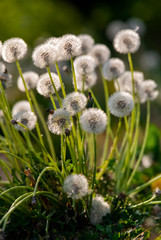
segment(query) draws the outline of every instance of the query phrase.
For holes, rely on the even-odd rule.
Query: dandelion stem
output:
[[[58,74],[61,86],[62,93],[64,98],[66,97],[65,87],[64,86],[60,72],[59,67],[57,62],[55,62],[56,70],[57,70],[57,74]]]
[[[73,77],[74,83],[75,92],[77,92],[77,85],[75,71],[73,62],[73,58],[71,58],[71,65]]]
[[[151,198],[145,201],[135,205],[130,206],[130,208],[133,208],[131,209],[135,208],[140,207],[149,203],[156,198],[156,197],[155,193]]]

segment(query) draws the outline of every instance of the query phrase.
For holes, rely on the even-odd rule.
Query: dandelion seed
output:
[[[103,197],[101,195],[97,195],[92,201],[92,207],[90,215],[90,220],[91,224],[95,225],[100,223],[102,222],[102,218],[108,213],[110,214],[111,212],[110,205],[106,202],[105,202]]]
[[[79,37],[76,36],[71,34],[67,34],[63,36],[62,36],[60,40],[59,49],[59,56],[58,61],[66,60],[70,60],[72,58],[81,54],[82,42]]]
[[[49,131],[50,131],[55,134],[60,135],[65,132],[66,127],[67,128],[70,129],[71,127],[70,115],[68,111],[63,109],[58,109],[56,110],[55,110],[53,114],[49,114],[48,119],[48,123],[47,121]]]
[[[95,72],[93,72],[90,74],[86,74],[85,76],[81,75],[76,72],[76,73],[77,89],[81,91],[82,91],[83,83],[84,80],[84,89],[85,91],[90,88],[94,86],[95,85],[97,80],[97,76]],[[74,86],[74,81],[73,84]]]
[[[82,56],[80,56],[75,59],[74,64],[75,70],[78,74],[83,75],[89,74],[93,72],[95,68],[96,67],[94,58],[90,56],[86,55]]]
[[[139,49],[140,45],[140,38],[137,32],[134,31],[130,29],[125,29],[127,30],[122,30],[117,33],[114,39],[114,47],[116,51],[123,54],[130,53],[134,53]]]
[[[17,101],[19,102],[15,103],[12,109],[12,115],[13,117],[19,113],[19,112],[23,113],[21,112],[31,112],[31,108],[29,102],[25,100],[21,100],[23,101]]]
[[[84,110],[80,118],[80,123],[83,130],[89,133],[94,133],[98,134],[104,131],[106,127],[107,123],[107,117],[105,113],[100,109],[94,108],[90,108],[85,110]]]
[[[49,44],[44,44],[37,46],[34,50],[32,56],[33,61],[34,65],[38,67],[39,68],[46,68],[46,67],[51,65],[55,63],[57,61],[58,55],[58,47],[54,47],[53,45]]]
[[[156,85],[155,81],[151,80],[144,80],[146,81],[142,82],[141,87],[139,90],[139,92],[140,102],[143,103],[147,101],[148,100],[152,100],[156,99],[159,94],[159,91],[155,90],[156,86],[157,88],[157,83]]]
[[[110,55],[111,54],[109,49],[106,45],[102,44],[95,44],[94,46],[89,53],[89,55],[93,57],[95,60],[96,66],[102,65],[109,59]]]
[[[81,93],[77,92],[73,92],[73,93],[68,94],[64,100],[63,99],[63,104],[62,104],[64,109],[66,109],[72,116],[77,114],[77,113],[81,111],[85,108],[87,103],[87,99],[85,95]]]
[[[86,54],[91,50],[94,45],[94,40],[90,35],[86,34],[82,34],[78,35],[78,36],[82,42],[82,54]]]
[[[128,116],[132,111],[134,107],[134,103],[133,98],[130,93],[124,92],[116,92],[111,96],[110,97],[108,101],[108,104],[109,110],[111,114],[117,117],[121,117]]]
[[[55,92],[55,91],[51,82],[51,80],[48,74],[49,73],[44,73],[46,74],[42,74],[39,79],[37,83],[37,85],[36,90],[37,88],[38,93],[46,97],[50,97],[50,94],[54,94]],[[60,88],[61,87],[58,75],[54,73],[51,73],[52,78],[54,83],[57,90],[58,92]]]
[[[63,189],[66,194],[67,192],[68,197],[71,197],[73,199],[79,199],[87,195],[89,191],[88,182],[85,176],[81,174],[72,174],[74,175],[69,175],[65,180],[63,185]]]
[[[36,115],[32,112],[20,112],[18,113],[14,116],[14,120],[15,122],[19,122],[23,124],[25,126],[30,130],[33,130],[34,129],[36,125],[37,119]],[[19,131],[26,131],[23,127],[18,124],[14,124],[14,127]]]
[[[24,72],[23,75],[26,85],[28,90],[36,88],[37,82],[39,78],[39,75],[36,73],[32,71],[27,71],[29,72]],[[21,77],[18,77],[17,84],[18,87],[20,91],[25,92],[25,88]]]
[[[9,63],[15,62],[17,60],[21,60],[26,55],[27,51],[27,45],[24,41],[23,39],[19,38],[12,38],[7,40],[6,40],[3,45],[2,48],[2,57],[4,60],[5,61]]]
[[[113,58],[109,59],[103,66],[103,70],[102,68],[103,75],[105,79],[110,81],[119,77],[123,74],[125,70],[125,66],[123,62],[123,61],[118,58]]]

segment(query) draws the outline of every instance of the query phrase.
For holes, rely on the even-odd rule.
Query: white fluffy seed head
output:
[[[71,127],[70,115],[68,111],[63,109],[59,109],[55,110],[53,114],[49,114],[47,123],[49,131],[50,131],[55,134],[60,135],[64,133],[66,128],[70,129]]]
[[[2,50],[2,57],[4,60],[5,61],[9,63],[15,62],[17,60],[21,60],[26,55],[27,51],[27,45],[24,41],[23,39],[19,38],[12,38],[7,40],[3,43]]]
[[[121,117],[128,116],[132,111],[134,107],[134,103],[132,95],[126,92],[116,92],[111,96],[109,98],[108,103],[108,107],[111,114],[117,117]]]
[[[1,58],[2,50],[2,42],[0,40],[0,56]]]
[[[80,174],[72,174],[74,175],[69,175],[65,180],[63,184],[63,190],[66,194],[67,192],[68,197],[71,197],[73,199],[79,199],[87,195],[89,191],[88,183],[87,179],[84,175]]]
[[[85,76],[81,75],[76,72],[76,78],[77,86],[78,90],[82,91],[83,85],[83,80],[84,82],[84,89],[85,91],[92,87],[96,84],[97,78],[97,74],[94,72],[93,72],[90,74],[86,74]],[[74,86],[74,81],[73,84]]]
[[[85,95],[81,93],[77,92],[73,92],[73,93],[68,94],[64,100],[63,99],[63,104],[62,104],[64,109],[66,109],[72,116],[77,114],[77,113],[82,111],[86,106],[87,102],[87,99]]]
[[[55,47],[51,44],[45,43],[47,44],[43,44],[36,47],[33,52],[32,57],[34,65],[38,67],[39,68],[46,68],[46,67],[51,65],[55,63],[56,60],[57,62],[58,52],[58,47]]]
[[[81,53],[82,46],[82,42],[79,37],[76,36],[72,34],[67,34],[63,36],[62,36],[60,40],[59,49],[59,56],[58,61],[66,60],[70,60],[72,58],[76,56],[79,56]]]
[[[18,113],[14,116],[14,120],[16,120],[16,121],[21,123],[25,126],[30,130],[33,130],[34,129],[36,125],[37,119],[36,115],[32,112],[24,112],[22,111]],[[23,127],[18,124],[14,124],[14,127],[19,131],[26,131]]]
[[[103,75],[105,79],[110,81],[115,79],[119,77],[123,74],[125,70],[125,66],[123,61],[121,59],[117,58],[113,58],[109,59],[103,66],[103,70],[102,68]]]
[[[55,91],[50,78],[48,73],[44,73],[46,74],[42,74],[39,79],[37,83],[37,87],[36,88],[39,94],[40,94],[46,97],[50,97],[50,94],[55,94]],[[54,83],[57,90],[58,92],[60,88],[61,87],[58,75],[54,73],[51,73],[52,78]]]
[[[5,64],[2,62],[0,62],[0,73],[5,73],[7,70]]]
[[[36,72],[30,71],[26,72],[24,72],[23,75],[26,85],[28,90],[36,88],[37,82],[39,78],[39,76]],[[17,85],[20,91],[25,92],[25,88],[21,77],[19,76],[17,80]]]
[[[89,133],[93,133],[97,134],[101,133],[105,130],[107,123],[107,115],[100,109],[94,108],[91,108],[84,110],[80,118],[80,123],[83,130]]]
[[[89,74],[93,72],[96,66],[94,58],[92,56],[85,55],[77,57],[74,61],[74,64],[75,70],[78,74],[83,75]]]
[[[21,100],[23,101],[19,101],[13,105],[12,111],[12,115],[13,117],[20,112],[31,112],[31,108],[29,102],[25,100]]]
[[[140,38],[137,32],[130,29],[125,29],[127,30],[122,30],[117,33],[114,39],[114,40],[113,44],[116,51],[123,54],[132,53],[134,53],[139,49],[140,45]]]
[[[77,36],[81,39],[82,43],[82,54],[86,54],[91,50],[94,45],[94,40],[90,35],[86,34],[81,34]]]
[[[148,100],[152,100],[156,99],[159,94],[159,91],[155,90],[155,89],[157,86],[156,82],[152,80],[145,80],[144,83],[143,81],[139,90],[139,92],[140,102],[143,103],[147,101]]]
[[[104,201],[104,199],[101,195],[97,195],[92,201],[92,206],[90,214],[90,220],[91,224],[95,225],[100,223],[102,222],[102,218],[108,213],[110,214],[111,213],[111,209],[109,204],[108,203]]]
[[[60,42],[61,37],[60,39],[60,37],[51,37],[47,39],[44,43],[46,44],[50,44],[55,47],[58,47]]]
[[[93,57],[95,60],[96,66],[103,65],[109,58],[111,54],[109,49],[106,45],[102,44],[95,44],[89,53],[89,55]]]

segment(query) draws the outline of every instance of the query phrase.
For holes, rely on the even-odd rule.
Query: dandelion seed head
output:
[[[73,93],[68,94],[64,100],[63,99],[63,104],[62,104],[64,109],[66,109],[72,116],[77,114],[77,113],[81,111],[85,108],[87,103],[87,99],[85,95],[81,93],[77,92],[73,92]]]
[[[39,79],[37,83],[37,87],[36,88],[39,94],[44,96],[46,97],[50,97],[50,94],[55,94],[55,90],[54,89],[48,73],[44,73],[46,74],[42,74]],[[54,83],[57,90],[58,92],[60,88],[61,87],[58,75],[54,73],[51,73],[52,78]]]
[[[27,52],[27,45],[24,41],[23,39],[19,38],[11,38],[7,40],[3,43],[2,50],[2,57],[4,60],[5,61],[9,63],[16,62],[14,61],[19,60],[23,59]]]
[[[123,74],[125,70],[125,66],[123,62],[123,61],[118,58],[113,58],[109,59],[103,66],[103,70],[102,68],[103,75],[105,79],[110,81],[119,77]]]
[[[86,55],[81,56],[77,57],[74,61],[74,64],[75,70],[78,74],[83,75],[89,74],[93,72],[95,68],[96,67],[94,58],[90,56]]]
[[[85,110],[84,110],[80,118],[80,123],[83,130],[89,133],[93,133],[97,134],[101,133],[105,130],[107,123],[107,117],[105,113],[100,109],[94,108],[90,108]]]
[[[39,76],[36,72],[30,71],[26,71],[28,72],[24,72],[23,75],[26,85],[28,90],[36,88],[37,82],[39,80]],[[25,92],[25,88],[21,77],[19,76],[17,80],[17,85],[20,91]]]
[[[54,47],[53,45],[46,43],[47,44],[42,44],[36,47],[33,52],[32,57],[32,58],[34,65],[38,67],[39,68],[46,68],[46,67],[51,65],[55,63],[57,61],[58,53],[58,47]]]
[[[63,187],[64,192],[67,193],[68,197],[71,197],[73,199],[79,199],[87,195],[89,191],[89,188],[87,179],[84,175],[80,174],[72,174],[67,177],[64,182]]]
[[[0,71],[0,80],[4,89],[5,89],[11,86],[12,84],[12,75],[7,73],[1,73]]]
[[[5,64],[2,62],[0,62],[0,73],[5,73],[7,70]]]
[[[148,168],[152,166],[153,162],[152,157],[150,154],[147,154],[143,155],[142,161],[142,165],[144,168]]]
[[[134,103],[133,98],[130,93],[124,92],[116,92],[111,96],[109,97],[108,104],[109,110],[111,114],[117,117],[121,117],[128,116],[132,111],[134,107]]]
[[[86,34],[81,34],[77,36],[81,39],[82,43],[82,54],[86,54],[91,50],[94,45],[94,40],[90,35]]]
[[[110,214],[111,213],[111,209],[109,204],[108,203],[104,201],[104,199],[101,195],[97,195],[92,201],[92,206],[90,216],[90,220],[91,224],[95,225],[101,223],[103,217],[108,213]]]
[[[81,42],[80,38],[72,34],[67,34],[63,36],[62,36],[60,40],[59,49],[59,56],[58,61],[66,60],[70,60],[72,58],[81,54],[82,44],[82,40]]]
[[[159,93],[160,92],[154,89],[158,86],[157,85],[156,82],[152,80],[146,80],[144,81],[143,81],[139,90],[139,92],[140,102],[143,103],[147,101],[148,100],[154,100],[158,97]]]
[[[26,112],[20,111],[22,112],[18,112],[15,116],[14,114],[14,120],[16,120],[16,121],[21,123],[25,126],[30,130],[33,130],[34,129],[36,125],[37,119],[36,115],[32,112]],[[26,131],[23,127],[18,124],[14,124],[14,127],[19,131]]]
[[[54,47],[58,47],[60,42],[60,39],[62,38],[58,37],[51,37],[47,39],[44,43],[45,44],[50,44],[54,46]]]
[[[60,135],[64,133],[66,128],[68,128],[70,131],[71,126],[70,115],[68,111],[63,109],[58,109],[56,110],[55,110],[53,114],[49,114],[48,118],[48,122],[47,123],[49,131],[50,131],[55,134]]]
[[[19,113],[20,112],[31,112],[31,108],[29,102],[25,100],[21,100],[23,101],[19,101],[14,104],[12,110],[12,115],[13,117]]]
[[[117,33],[114,39],[114,42],[113,42],[115,50],[120,53],[125,54],[130,53],[134,53],[139,49],[140,45],[140,38],[137,32],[134,31],[130,29],[125,29],[127,30],[122,30]]]
[[[95,44],[89,53],[89,55],[93,57],[95,60],[96,66],[102,65],[109,59],[110,55],[111,54],[109,49],[106,45],[102,44]]]
[[[84,89],[85,91],[92,87],[96,84],[97,78],[97,76],[95,72],[90,73],[92,74],[81,75],[76,72],[76,76],[77,88],[78,90],[82,91],[83,83],[84,80]],[[74,86],[74,81],[73,84]]]

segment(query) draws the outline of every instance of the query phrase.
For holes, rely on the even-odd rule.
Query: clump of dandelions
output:
[[[28,72],[24,72],[23,75],[26,85],[28,90],[36,88],[37,82],[39,80],[39,76],[36,72],[30,71],[26,71]],[[25,92],[25,88],[21,77],[19,76],[17,80],[17,85],[20,91]]]
[[[74,60],[74,64],[75,70],[78,74],[83,75],[89,74],[93,72],[96,66],[95,61],[93,57],[86,55],[81,56],[78,57]]]
[[[15,62],[17,60],[21,60],[26,55],[27,51],[27,45],[24,41],[23,39],[19,38],[11,38],[7,40],[3,43],[2,50],[2,57],[4,60],[5,61],[9,63]]]
[[[94,42],[94,40],[90,35],[86,34],[81,34],[77,36],[81,39],[82,43],[82,54],[86,54],[91,50],[94,45],[95,40]]]
[[[146,80],[142,82],[141,87],[139,90],[139,94],[140,102],[143,103],[147,101],[147,100],[151,100],[149,101],[156,99],[159,94],[159,91],[155,90],[156,86],[157,88],[157,83],[156,85],[155,81],[151,80]]]
[[[81,54],[82,44],[82,42],[80,38],[72,34],[67,34],[65,35],[60,38],[60,42],[58,50],[59,54],[58,61],[66,60],[70,60],[72,58]]]
[[[124,63],[121,59],[117,58],[112,58],[108,60],[103,66],[102,72],[105,79],[110,81],[115,79],[121,76],[124,72],[125,71],[125,67]]]
[[[136,31],[129,29],[125,29],[127,30],[122,30],[118,32],[114,38],[113,44],[116,51],[123,54],[132,53],[134,53],[139,49],[140,45],[140,39],[139,35]]]
[[[39,94],[44,96],[46,97],[50,97],[50,95],[55,93],[55,91],[50,78],[48,73],[44,73],[46,74],[42,74],[39,79],[37,83],[37,87],[36,88]],[[55,85],[57,91],[59,91],[60,87],[61,87],[58,75],[54,73],[51,73],[52,78]]]
[[[50,131],[55,134],[60,135],[64,133],[66,128],[70,129],[71,127],[70,115],[68,111],[63,109],[58,109],[53,112],[55,113],[49,114],[47,123],[49,131]]]
[[[77,113],[82,111],[86,106],[87,102],[87,99],[85,95],[81,93],[77,92],[73,92],[73,93],[68,94],[63,101],[62,106],[63,104],[63,108],[67,110],[72,116],[77,114]]]
[[[90,220],[91,224],[95,225],[101,223],[103,215],[104,216],[106,216],[107,213],[111,213],[110,205],[106,202],[105,202],[103,197],[101,195],[97,195],[92,201],[92,208],[90,214]]]
[[[22,111],[20,112],[15,115],[13,121],[12,119],[12,123],[13,123],[15,128],[19,131],[26,131],[26,129],[18,124],[18,122],[23,124],[28,130],[32,130],[34,129],[36,125],[37,119],[36,115],[32,112],[24,112]]]
[[[23,101],[19,101],[13,105],[12,111],[12,115],[13,117],[20,112],[22,113],[23,112],[30,112],[31,110],[31,108],[29,102],[25,100],[21,100]]]
[[[116,92],[111,96],[109,98],[108,103],[108,107],[111,114],[117,117],[121,117],[128,116],[132,111],[134,107],[134,103],[132,95],[126,92]]]
[[[93,57],[95,60],[96,66],[103,65],[110,57],[111,53],[109,49],[106,45],[102,44],[95,44],[89,53],[89,55]]]
[[[47,44],[43,44],[36,47],[33,52],[32,57],[34,65],[38,67],[39,68],[45,68],[53,64],[57,61],[58,55],[58,47],[55,47],[51,44],[45,43]]]
[[[89,188],[87,179],[84,175],[80,174],[72,174],[74,175],[69,175],[65,180],[63,184],[63,190],[66,194],[67,192],[68,197],[71,197],[73,199],[79,199],[87,195],[89,191]]]
[[[90,108],[85,110],[84,110],[81,116],[80,117],[80,123],[83,130],[89,133],[93,133],[97,134],[101,133],[105,130],[107,123],[107,115],[100,109],[94,108]]]

